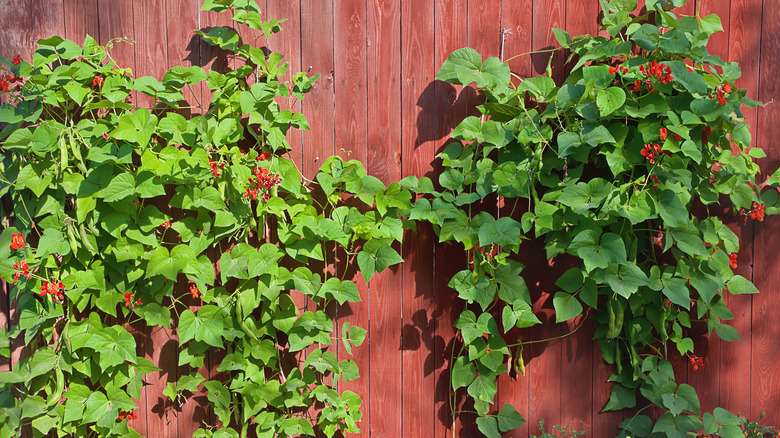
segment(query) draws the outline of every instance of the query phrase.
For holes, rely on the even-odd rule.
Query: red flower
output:
[[[40,288],[40,296],[51,295],[53,300],[56,303],[59,299],[59,301],[64,302],[64,296],[63,292],[65,288],[64,284],[60,281],[55,281],[53,280],[44,282]]]
[[[732,91],[732,87],[730,83],[726,83],[723,87],[723,91],[726,93],[731,93]]]
[[[737,253],[732,252],[729,256],[729,264],[732,270],[737,268]]]
[[[611,75],[615,75],[616,71],[617,71],[617,67],[613,66],[610,66],[609,69],[609,74]]]
[[[21,63],[21,59],[20,55],[16,55],[12,60],[12,63],[15,65],[19,65]]]
[[[16,271],[14,277],[14,283],[16,283],[21,275],[25,276],[27,279],[31,279],[31,275],[29,271],[29,267],[26,261],[22,260],[22,261],[16,263],[12,266]]]
[[[118,415],[118,419],[120,420],[124,420],[125,418],[129,420],[132,420],[137,419],[137,415],[133,413],[135,412],[133,411],[121,411]]]
[[[220,169],[224,169],[225,165],[224,163],[220,164],[219,164],[212,159],[209,159],[209,165],[211,168],[212,172],[215,177],[219,177],[220,175],[219,171]]]
[[[140,299],[135,300],[134,293],[128,292],[126,292],[124,295],[125,302],[125,306],[134,309],[135,305],[140,305],[142,304]]]
[[[640,92],[641,90],[641,81],[639,80],[635,80],[634,85],[633,91],[636,92]],[[641,65],[640,68],[642,67]]]
[[[668,130],[665,128],[661,128],[660,131],[660,140],[666,140],[668,134]]]
[[[678,134],[674,133],[672,133],[673,138],[677,141],[680,141],[682,137]]]
[[[12,233],[12,242],[10,245],[10,249],[15,250],[26,247],[22,233]]]
[[[263,152],[257,157],[257,161],[262,161],[266,160],[271,157],[271,154],[268,152]]]
[[[190,291],[192,295],[192,297],[196,299],[198,298],[200,293],[196,285],[191,285],[190,287]]]
[[[659,226],[659,232],[654,235],[652,239],[653,239],[653,243],[659,247],[659,248],[663,248],[663,240],[664,234],[662,230],[661,231],[661,226]]]
[[[165,229],[171,228],[170,227],[172,226],[172,222],[169,220],[166,221],[159,225]]]
[[[108,140],[109,139],[109,135],[105,132],[104,133],[103,131],[102,136],[105,140]]]
[[[758,222],[762,222],[764,218],[764,206],[754,201],[752,205],[752,209],[749,214],[751,219],[754,219],[760,221]]]
[[[98,75],[94,77],[92,83],[93,86],[102,86],[104,83],[104,79],[102,76]]]
[[[696,371],[697,370],[701,367],[703,367],[703,358],[695,355],[691,355],[689,358],[690,363],[693,365],[693,369]]]

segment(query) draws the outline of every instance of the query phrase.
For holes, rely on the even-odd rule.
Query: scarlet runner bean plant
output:
[[[722,437],[743,437],[739,417],[721,408],[703,413],[694,387],[676,381],[670,358],[684,356],[694,372],[707,364],[688,333],[693,324],[706,324],[709,334],[730,342],[740,339],[736,330],[725,322],[735,317],[722,299],[727,294],[757,293],[751,281],[733,272],[739,260],[739,237],[717,216],[723,212],[757,223],[778,210],[778,173],[759,184],[757,160],[766,154],[753,145],[741,108],[759,105],[734,85],[741,68],[706,51],[708,36],[722,29],[718,16],[677,16],[672,9],[685,1],[646,1],[646,11],[635,15],[636,0],[600,1],[603,17],[600,34],[572,37],[563,30],[553,29],[561,48],[569,50],[571,70],[559,84],[549,74],[527,78],[515,77],[507,62],[495,57],[484,59],[470,47],[453,52],[438,72],[437,79],[465,86],[473,84],[485,94],[477,116],[466,117],[452,132],[453,141],[439,154],[443,167],[438,190],[414,190],[427,196],[415,202],[410,219],[432,222],[441,242],[459,243],[468,253],[469,267],[453,276],[449,284],[467,306],[455,323],[463,343],[455,347],[450,365],[452,419],[476,410],[478,428],[485,436],[496,437],[526,422],[511,404],[493,407],[498,376],[511,370],[524,374],[523,346],[542,340],[522,338],[515,329],[541,324],[533,310],[531,295],[521,274],[525,267],[515,257],[528,240],[539,240],[545,253],[532,255],[571,267],[556,279],[552,299],[556,322],[591,317],[604,361],[614,366],[611,395],[603,410],[638,409],[620,425],[620,436],[678,437],[717,434]],[[485,208],[497,200],[506,208]]]
[[[290,157],[286,135],[290,130],[309,128],[303,115],[290,110],[310,89],[317,78],[296,72],[288,82],[282,78],[289,68],[281,53],[268,52],[241,33],[253,29],[266,38],[280,30],[280,21],[262,19],[256,2],[245,0],[204,0],[203,9],[229,14],[236,27],[215,27],[195,33],[233,59],[236,68],[218,72],[197,67],[173,66],[162,78],[138,77],[116,65],[107,49],[88,36],[82,46],[56,36],[40,41],[32,59],[3,60],[1,122],[0,194],[8,201],[2,212],[4,229],[0,237],[0,274],[10,284],[16,323],[0,333],[0,353],[9,358],[11,346],[26,346],[10,372],[0,373],[0,436],[140,436],[127,423],[139,416],[136,404],[148,373],[160,370],[139,353],[143,326],[172,328],[178,336],[178,363],[185,371],[164,392],[176,406],[203,390],[217,419],[195,432],[199,437],[292,436],[357,432],[362,398],[351,391],[336,391],[337,382],[358,378],[359,370],[347,355],[365,339],[366,330],[346,323],[336,331],[331,305],[361,301],[356,285],[344,276],[357,263],[365,280],[401,260],[393,245],[401,240],[412,194],[396,182],[387,187],[357,162],[328,157],[314,181],[304,179]],[[183,91],[202,84],[213,94],[209,106],[184,102]],[[208,350],[218,358],[217,373],[206,380],[201,371]],[[132,93],[152,98],[152,108],[137,107],[130,99]],[[339,358],[334,353],[335,343],[341,343]]]

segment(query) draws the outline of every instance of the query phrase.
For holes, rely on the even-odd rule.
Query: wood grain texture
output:
[[[319,0],[301,2],[301,63],[303,71],[321,75],[310,93],[303,102],[303,112],[307,117],[312,131],[302,132],[302,147],[304,152],[302,170],[305,177],[312,178],[326,158],[335,153],[334,140],[335,121],[334,116],[335,89],[334,66],[334,37],[333,0]]]
[[[541,418],[549,427],[561,422],[561,406],[560,394],[562,390],[560,377],[562,360],[562,344],[560,339],[548,342],[532,344],[529,348],[530,358],[526,367],[529,378],[529,419],[532,431]],[[542,257],[533,256],[526,271],[531,277],[528,285],[534,302],[533,309],[544,325],[531,327],[531,339],[536,340],[555,338],[562,334],[561,325],[555,324],[552,299],[555,292],[554,279],[561,274],[554,266]],[[532,46],[535,51],[558,46],[551,29],[565,27],[566,19],[565,0],[554,0],[549,2],[533,2],[533,18]],[[553,53],[551,65],[552,76],[559,84],[562,79],[564,58],[562,52],[558,51]],[[544,74],[551,54],[546,53],[532,56],[533,70],[534,74]],[[535,240],[531,245],[532,254],[544,254],[542,243]]]
[[[461,424],[452,422],[450,370],[452,365],[450,360],[454,349],[459,349],[462,344],[456,339],[457,332],[453,325],[463,309],[463,304],[457,297],[457,293],[447,286],[450,280],[458,271],[466,268],[466,258],[461,244],[435,244],[434,303],[434,373],[435,389],[434,408],[435,420],[433,437],[447,437],[462,433]],[[433,94],[436,103],[432,109],[434,117],[434,129],[432,136],[435,151],[439,154],[450,141],[449,135],[453,128],[468,115],[469,107],[468,96],[475,94],[473,88],[465,88],[434,80],[432,87],[427,87],[425,93]],[[434,64],[438,69],[452,52],[468,45],[468,31],[462,24],[468,20],[468,2],[462,1],[436,0],[435,9]],[[437,175],[442,171],[441,160],[436,160],[434,168]],[[461,398],[465,389],[460,389]]]
[[[574,35],[595,31],[596,2],[523,0],[421,0],[261,0],[265,18],[287,18],[283,32],[269,39],[268,48],[283,53],[292,70],[323,74],[303,104],[292,107],[306,114],[313,131],[288,135],[293,159],[310,178],[326,157],[343,148],[386,183],[407,175],[435,176],[440,167],[433,157],[448,143],[450,130],[472,110],[477,98],[473,88],[456,87],[434,80],[436,71],[453,50],[471,45],[484,56],[509,56],[557,45],[550,28],[565,28]],[[466,266],[461,247],[436,245],[432,230],[423,228],[418,235],[408,234],[402,251],[407,263],[376,276],[367,289],[358,278],[364,302],[341,312],[338,322],[350,321],[369,330],[370,339],[355,351],[362,378],[339,387],[358,392],[364,400],[361,436],[449,436],[473,435],[473,416],[453,426],[450,421],[448,366],[456,334],[452,324],[462,309],[447,283],[453,274]],[[39,5],[39,0],[0,0],[0,55],[10,58],[18,53],[30,60],[37,39],[56,34],[81,42],[87,33],[102,43],[124,36],[138,43],[115,42],[111,54],[121,67],[131,67],[135,77],[150,75],[160,79],[170,65],[201,65],[219,70],[236,62],[192,37],[191,29],[233,24],[225,15],[199,12],[199,0],[70,0]],[[705,367],[694,373],[684,358],[675,359],[675,370],[698,390],[704,411],[719,406],[757,418],[763,410],[769,415],[762,424],[780,424],[780,368],[777,363],[776,305],[772,296],[780,284],[775,261],[780,221],[769,216],[764,223],[728,222],[741,239],[738,274],[754,279],[762,295],[724,297],[736,317],[732,322],[746,343],[720,341],[716,336],[697,336],[695,353],[705,357]],[[526,347],[527,376],[501,376],[497,407],[512,402],[529,423],[505,437],[538,434],[536,423],[543,417],[547,425],[570,424],[594,437],[614,435],[623,413],[600,413],[612,385],[605,383],[612,371],[603,361],[597,346],[589,338],[592,329],[585,325],[574,337]],[[719,13],[725,30],[711,37],[710,52],[741,65],[743,76],[736,85],[750,90],[748,96],[766,101],[780,100],[780,87],[775,80],[780,44],[780,2],[776,0],[690,0],[682,15]],[[171,404],[160,394],[166,383],[191,370],[177,369],[175,332],[157,329],[136,331],[140,349],[165,370],[148,376],[134,426],[145,436],[188,436],[208,414],[200,411],[198,395],[180,407]],[[772,146],[780,131],[780,112],[772,104],[763,110],[744,110],[756,145],[764,147],[770,156],[760,162],[766,176],[780,165],[780,152]],[[526,273],[540,318],[551,316],[552,279],[561,274],[545,260],[525,255]],[[548,55],[518,57],[509,62],[513,72],[521,77],[544,73]],[[574,327],[552,323],[512,335],[525,340],[559,336]],[[5,291],[0,294],[0,327],[13,315]],[[190,102],[200,99],[207,105],[210,93],[200,88],[186,92]],[[564,71],[561,57],[553,59],[553,77],[560,80]],[[213,375],[220,359],[211,355],[203,375]],[[149,105],[149,98],[138,95],[134,103]]]
[[[750,416],[757,419],[761,412],[767,412],[766,424],[777,424],[780,420],[780,390],[780,363],[776,360],[777,340],[780,335],[780,325],[774,323],[774,311],[778,308],[772,293],[765,292],[776,290],[780,281],[780,272],[775,267],[777,256],[776,249],[780,243],[780,220],[776,217],[768,217],[764,222],[754,225],[754,283],[762,293],[753,297],[752,316],[751,409]],[[763,1],[761,28],[759,91],[758,98],[768,101],[780,99],[780,84],[776,79],[776,73],[780,63],[777,55],[780,50],[780,2],[776,0]],[[757,144],[773,145],[780,134],[780,111],[771,105],[759,112]],[[766,147],[768,156],[763,161],[762,166],[769,175],[780,165],[780,150],[775,147]],[[759,29],[755,23],[750,29],[755,32]]]
[[[336,153],[346,160],[356,159],[363,163],[367,163],[367,46],[366,42],[367,28],[367,6],[365,0],[347,0],[334,3],[334,46],[340,49],[334,51],[335,103],[334,122],[336,127],[334,137],[336,148]],[[361,376],[355,380],[339,384],[339,392],[349,390],[358,394],[364,401],[362,406],[364,413],[360,436],[369,437],[369,420],[371,411],[370,394],[370,350],[367,344],[353,349],[351,356],[339,345],[339,360],[352,360],[357,363]],[[348,269],[357,263],[355,258],[348,259],[343,253],[337,263],[338,272],[348,270],[349,277],[357,286],[363,303],[340,307],[336,323],[338,330],[347,322],[355,326],[368,329],[369,325],[369,314],[371,305],[368,287],[357,269]]]
[[[562,339],[562,359],[560,371],[561,391],[560,395],[561,411],[561,424],[571,426],[576,430],[584,432],[585,436],[594,436],[592,426],[594,422],[592,406],[588,403],[579,402],[580,399],[591,400],[593,396],[593,356],[600,358],[599,352],[592,349],[593,329],[594,323],[582,316],[563,323],[562,334],[575,333]],[[599,8],[597,2],[581,2],[574,0],[566,0],[565,29],[572,35],[594,34],[599,26]],[[575,263],[570,259],[560,257],[556,263],[558,272],[562,273],[573,267],[579,267],[579,263]]]
[[[367,19],[366,34],[366,86],[367,139],[368,143],[366,164],[368,173],[379,178],[386,184],[401,177],[401,50],[401,2],[397,0],[368,0],[366,8]],[[403,273],[396,267],[374,276],[369,286],[368,304],[369,322],[367,326],[371,339],[361,348],[368,351],[370,362],[361,372],[370,385],[364,399],[364,422],[361,428],[366,436],[383,436],[385,427],[389,427],[387,436],[401,431],[403,393],[402,386],[394,387],[390,385],[402,385],[402,354],[400,346],[403,329],[401,313],[403,282]]]
[[[99,33],[99,23],[98,4],[97,0],[73,0],[63,2],[65,38],[76,42],[82,44],[87,34],[97,40]]]
[[[404,397],[402,407],[403,430],[395,434],[389,432],[386,436],[423,436],[432,432],[435,420],[434,405],[435,382],[434,377],[433,346],[425,338],[430,336],[433,326],[433,272],[432,268],[434,235],[431,227],[418,227],[417,234],[406,232],[402,252],[405,262],[399,267],[403,277],[403,293],[402,316],[404,331],[401,341],[403,360],[403,379]],[[434,158],[433,130],[434,120],[432,108],[435,104],[434,95],[424,92],[432,85],[436,70],[434,52],[435,0],[422,0],[414,3],[406,2],[401,3],[402,129],[402,176],[432,177],[432,166]]]
[[[268,46],[271,51],[280,53],[284,56],[283,60],[290,63],[290,68],[282,79],[291,81],[293,74],[301,71],[301,41],[300,37],[301,27],[301,8],[300,1],[280,0],[267,0],[267,11],[265,11],[265,19],[287,20],[282,24],[283,31],[272,36],[268,41]],[[303,153],[301,146],[302,133],[298,130],[289,130],[286,138],[291,148],[289,157],[301,170]],[[279,100],[282,109],[289,109],[295,112],[301,112],[302,108],[301,102],[296,100]]]
[[[198,0],[165,0],[165,8],[167,43],[167,68],[179,65],[187,67],[200,64],[200,38],[192,32],[198,29],[199,4]],[[192,108],[182,108],[182,114],[202,114],[205,110],[200,108],[203,97],[204,84],[196,84],[192,86],[187,85],[183,90],[184,98]],[[162,79],[162,76],[157,78]]]

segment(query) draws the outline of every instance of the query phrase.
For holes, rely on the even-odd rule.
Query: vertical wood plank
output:
[[[763,292],[753,297],[752,316],[751,409],[750,416],[757,419],[762,411],[767,412],[766,424],[777,424],[780,420],[778,409],[780,405],[780,393],[776,389],[780,384],[780,366],[777,360],[777,352],[776,341],[780,335],[780,326],[774,323],[773,310],[777,309],[776,300],[771,292],[780,284],[780,273],[776,268],[776,250],[780,233],[780,220],[776,217],[769,217],[762,223],[755,224],[754,269],[754,282],[759,290]],[[765,0],[763,4],[763,12],[761,24],[759,94],[760,99],[767,101],[780,99],[780,84],[776,79],[776,73],[780,63],[777,55],[780,51],[780,0]],[[758,144],[771,145],[780,134],[780,113],[777,108],[770,105],[760,111],[758,117]],[[761,161],[767,175],[774,171],[780,163],[780,151],[774,147],[767,147],[768,157]],[[756,22],[749,28],[754,32],[759,28]]]
[[[272,36],[268,41],[269,49],[280,53],[284,56],[283,60],[290,63],[290,68],[283,78],[288,81],[292,79],[293,74],[301,71],[301,6],[299,0],[267,0],[267,12],[264,19],[286,20],[282,25],[283,31]],[[301,147],[302,132],[298,130],[289,130],[286,138],[291,148],[289,157],[301,170],[303,151]],[[295,112],[299,112],[303,109],[300,101],[294,101],[280,100],[281,109],[289,109]]]
[[[368,156],[367,139],[367,58],[366,39],[368,28],[367,5],[365,0],[347,0],[334,3],[334,28],[335,126],[334,138],[337,149],[336,153],[346,160],[356,159],[365,164]],[[370,369],[370,351],[367,344],[352,350],[352,357],[339,347],[339,360],[353,360],[357,363],[361,377],[350,382],[339,384],[339,391],[349,390],[358,394],[363,401],[362,410],[364,414],[360,436],[369,437],[371,407],[369,385],[371,380]],[[347,264],[355,266],[356,260],[343,257],[338,261],[338,270],[348,269],[351,275],[351,280],[355,282],[363,302],[340,307],[336,326],[339,330],[345,322],[363,328],[369,328],[370,297],[368,288],[357,269],[351,269]]]
[[[489,57],[497,57],[500,53],[502,0],[486,0],[476,2],[468,1],[468,14],[467,29],[468,43],[469,47],[473,48],[482,55],[483,60]],[[456,25],[463,23],[452,23]]]
[[[188,67],[200,64],[200,39],[192,32],[198,30],[199,0],[165,0],[165,6],[167,49],[167,69],[178,65]],[[193,86],[185,85],[182,93],[190,108],[183,109],[182,114],[198,114],[205,111],[199,107],[202,101],[202,84],[197,84]],[[162,76],[156,78],[161,80]]]
[[[433,132],[433,108],[435,101],[433,94],[424,92],[431,85],[435,75],[434,52],[435,0],[422,0],[413,3],[408,1],[401,4],[402,92],[402,175],[431,176],[434,157]],[[403,377],[402,430],[383,428],[387,436],[425,436],[433,433],[435,416],[433,409],[435,384],[433,373],[434,366],[431,346],[412,336],[403,336],[401,342],[403,357]],[[400,269],[403,276],[403,292],[402,319],[405,327],[412,327],[423,336],[432,330],[433,284],[433,233],[431,227],[419,227],[417,234],[406,233],[402,253],[405,260]]]
[[[452,424],[452,410],[450,406],[451,385],[450,380],[451,359],[454,348],[460,349],[460,345],[456,338],[457,331],[453,326],[463,308],[461,300],[457,299],[456,293],[448,286],[450,279],[459,271],[466,268],[465,257],[462,246],[454,244],[437,244],[435,248],[434,277],[435,304],[434,315],[434,362],[435,397],[434,401],[435,425],[433,436],[438,437],[452,436],[454,427],[456,433],[462,431],[458,424]],[[467,22],[468,12],[468,2],[461,0],[436,0],[435,9],[434,66],[438,70],[452,52],[468,45],[468,28],[463,24]],[[468,115],[468,96],[473,95],[473,88],[465,88],[434,80],[433,87],[425,89],[427,93],[433,93],[435,99],[434,116],[434,150],[439,154],[450,141],[449,135],[454,127]],[[436,160],[436,174],[441,173],[441,161]]]
[[[529,389],[529,420],[532,431],[540,419],[544,419],[548,427],[560,423],[561,415],[561,404],[558,395],[561,391],[560,370],[562,358],[562,345],[560,341],[531,344],[529,362],[526,367],[530,376]],[[538,256],[532,258],[527,269],[534,276],[529,285],[534,302],[533,310],[544,324],[531,328],[531,338],[535,340],[554,338],[561,335],[561,326],[554,323],[552,297],[555,291],[553,281],[542,281],[546,277],[542,273],[549,269],[547,261]],[[561,0],[555,0],[547,2],[533,2],[533,18],[532,45],[534,50],[556,47],[557,43],[551,29],[564,27],[566,22],[565,2]],[[553,79],[559,84],[563,76],[563,53],[557,50],[553,56],[551,66]],[[550,55],[546,53],[532,56],[534,74],[544,74]],[[532,254],[544,254],[541,242],[534,241],[531,247]]]
[[[87,34],[97,40],[99,31],[98,9],[97,0],[73,0],[71,1],[63,1],[65,34],[64,37],[77,43],[82,44]]]
[[[561,391],[560,395],[561,411],[561,424],[571,426],[574,430],[584,431],[585,436],[593,436],[593,408],[592,404],[594,387],[593,378],[593,364],[594,356],[601,360],[601,356],[592,349],[593,329],[593,322],[584,317],[578,317],[563,324],[561,334],[576,333],[562,339],[562,360],[560,369]],[[598,28],[599,8],[597,2],[581,2],[574,0],[566,0],[565,29],[572,35],[593,34]],[[559,274],[576,265],[563,258],[557,261]]]
[[[168,397],[163,394],[168,382],[176,382],[178,378],[178,339],[173,330],[162,327],[145,327],[144,350],[148,358],[162,370],[146,376],[144,389],[145,397],[146,436],[150,438],[167,436],[178,431],[178,411]],[[152,76],[160,81],[168,67],[168,35],[165,0],[140,0],[133,3],[132,18],[133,39],[137,42],[133,45],[135,65],[133,77]],[[139,106],[150,107],[154,105],[154,98],[138,92],[133,103]],[[158,11],[158,13],[149,13],[149,11]]]
[[[109,49],[109,53],[116,62],[119,68],[131,68],[135,77],[137,77],[135,69],[135,55],[133,45],[130,43],[135,40],[133,17],[133,4],[130,2],[111,0],[97,0],[99,15],[99,36],[98,41],[101,45],[105,45],[112,40],[118,40],[113,42],[113,48]],[[116,39],[125,39],[123,42]]]
[[[530,55],[518,56],[532,51],[533,9],[533,0],[522,0],[518,1],[501,1],[501,36],[503,43],[499,51],[499,57],[508,61],[512,73],[522,78],[530,77],[533,73]],[[531,374],[504,374],[498,379],[499,390],[497,407],[501,408],[506,403],[512,404],[525,419],[529,420],[529,383],[531,379]],[[502,434],[506,437],[528,436],[532,433],[536,433],[536,425],[529,421],[518,429]],[[507,338],[508,343],[524,341],[530,339],[530,329],[514,330],[509,333],[517,338]],[[520,251],[520,261],[527,266],[532,256],[527,244],[523,244]],[[524,211],[525,206],[519,206],[513,216],[517,221]],[[530,348],[523,352],[523,362],[528,363]],[[529,280],[530,267],[526,267],[525,278]],[[517,85],[520,81],[513,76],[513,84]]]
[[[368,143],[366,163],[368,173],[379,178],[386,184],[401,177],[401,0],[367,0],[366,54],[367,68],[367,137]],[[399,348],[402,329],[401,311],[403,280],[401,269],[394,268],[376,275],[369,286],[368,309],[370,321],[367,327],[370,335],[369,344],[362,348],[368,350],[369,362],[365,368],[361,367],[361,373],[368,372],[369,388],[368,398],[364,397],[364,422],[361,428],[368,435],[381,436],[385,427],[400,434],[400,404],[402,400],[402,357]],[[398,418],[385,418],[388,413]]]
[[[534,1],[533,8],[532,46],[533,50],[540,50],[553,48],[559,46],[553,35],[552,28],[564,28],[566,15],[565,4],[565,0],[551,0],[546,2]],[[563,62],[565,61],[563,51],[557,51],[552,54],[553,59],[551,65],[552,77],[558,84],[563,80]],[[534,74],[544,74],[551,54],[549,53],[540,53],[531,56]]]
[[[702,412],[712,412],[715,406],[729,407],[721,398],[725,386],[735,377],[739,378],[739,365],[735,366],[734,361],[747,360],[744,369],[749,369],[749,346],[746,354],[734,356],[737,350],[732,351],[729,358],[725,357],[729,348],[739,348],[745,346],[722,341],[716,336],[707,336],[706,328],[700,327],[700,336],[694,336],[695,354],[704,358],[705,366],[697,371],[692,370],[690,364],[685,364],[688,368],[688,383],[694,387],[700,400]],[[711,37],[708,46],[708,51],[728,61],[729,55],[729,0],[704,1],[699,7],[701,16],[706,16],[712,13],[718,14],[721,18],[725,32],[719,32]],[[749,278],[751,274],[749,267],[751,263],[750,258],[744,251],[740,251],[739,261],[740,267],[737,272]],[[746,232],[740,232],[739,221],[733,221],[730,226],[740,237],[743,248],[752,243],[744,240],[745,236],[752,240],[752,231],[747,224]],[[741,300],[731,300],[730,294],[724,294],[724,300],[728,306],[737,305]],[[746,321],[749,325],[749,307],[750,299],[748,296],[748,312]],[[731,366],[729,370],[724,369],[723,364],[728,362]],[[745,393],[749,399],[749,392],[740,387],[740,392]],[[739,306],[732,311],[739,315]],[[733,323],[739,323],[740,315]]]
[[[324,160],[335,152],[334,143],[334,92],[334,31],[333,0],[305,2],[301,3],[301,61],[302,69],[312,74],[320,74],[321,76],[303,103],[303,112],[313,130],[302,133],[302,143],[304,151],[302,171],[305,177],[312,178]]]
[[[387,184],[401,176],[401,39],[401,0],[368,0],[367,52],[366,53],[368,78],[367,83],[368,142],[367,171]]]

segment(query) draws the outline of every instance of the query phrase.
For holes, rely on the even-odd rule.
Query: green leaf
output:
[[[467,391],[473,398],[487,402],[492,403],[497,390],[495,380],[482,375],[479,375],[468,387]]]
[[[476,377],[477,370],[473,363],[464,356],[459,356],[455,361],[452,370],[452,389],[456,390],[459,388],[468,386],[473,382]]]
[[[497,421],[495,417],[489,416],[481,416],[476,419],[476,423],[478,430],[484,434],[488,438],[501,438],[501,435],[498,430]]]
[[[618,87],[610,87],[598,93],[596,102],[601,114],[601,117],[605,117],[620,108],[625,103],[626,97],[624,90]]]
[[[451,53],[440,69],[435,79],[447,82],[462,85],[468,85],[480,79],[480,69],[482,65],[482,57],[477,51],[471,48],[462,48]]]
[[[556,314],[556,322],[561,322],[569,320],[578,316],[582,313],[583,308],[578,299],[574,296],[564,292],[557,292],[554,296],[553,303]]]
[[[626,409],[636,406],[636,396],[634,391],[620,384],[615,384],[612,389],[608,402],[602,410],[602,412],[606,411]]]
[[[146,275],[147,278],[157,275],[161,275],[170,280],[175,281],[179,273],[186,267],[188,262],[194,254],[189,246],[183,245],[177,245],[171,253],[168,252],[167,248],[160,246],[153,251],[149,259]]]
[[[517,411],[513,405],[509,404],[505,404],[496,416],[498,423],[498,427],[502,433],[518,428],[527,422]]]
[[[556,88],[555,83],[549,76],[534,76],[523,80],[517,87],[517,91],[520,92],[528,91],[531,96],[537,99],[543,99],[550,95]]]
[[[99,353],[100,357],[100,364],[102,368],[120,365],[126,361],[135,363],[135,357],[136,345],[134,337],[123,328],[119,326],[111,326],[101,330],[90,337],[89,346]]]
[[[730,293],[735,294],[753,294],[759,292],[755,285],[750,281],[740,275],[736,275],[728,281],[726,285]]]

